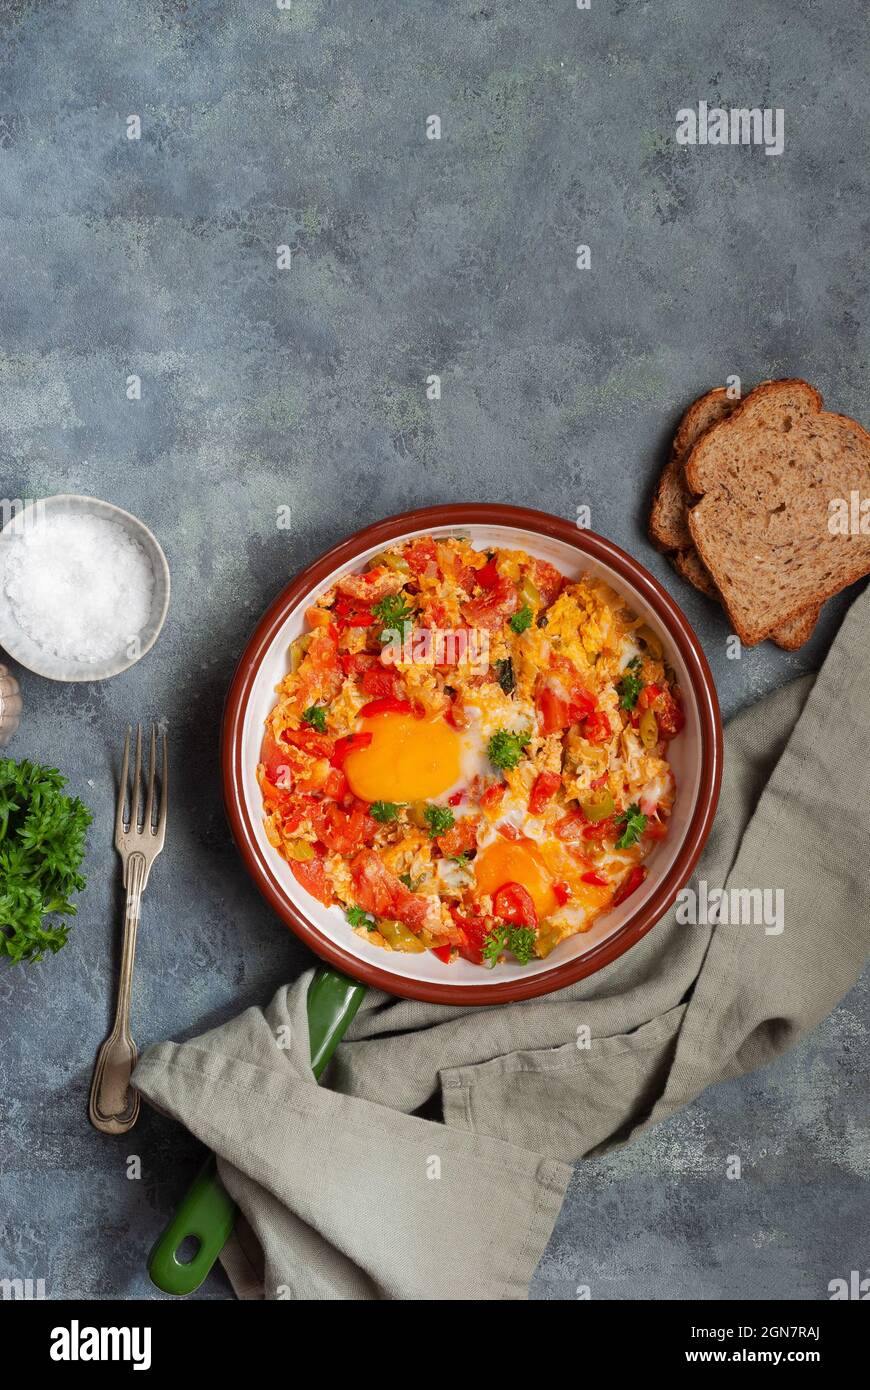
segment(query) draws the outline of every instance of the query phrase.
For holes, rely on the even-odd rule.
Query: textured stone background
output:
[[[28,715],[12,751],[60,765],[97,813],[75,941],[56,959],[0,976],[0,1274],[47,1278],[49,1296],[151,1296],[145,1253],[198,1166],[200,1154],[174,1125],[148,1111],[130,1140],[100,1137],[85,1121],[92,1061],[108,1023],[120,902],[110,835],[113,772],[128,718],[166,718],[175,753],[172,831],[148,892],[137,965],[133,1030],[140,1044],[202,1030],[269,994],[310,959],[262,904],[231,849],[221,810],[215,756],[221,697],[252,622],[292,572],[358,525],[419,503],[473,498],[532,504],[566,516],[590,502],[594,527],[639,555],[678,597],[703,639],[727,713],[822,660],[846,601],[830,603],[815,639],[796,657],[766,645],[728,662],[721,613],[679,581],[644,538],[650,489],[681,408],[724,376],[806,375],[834,408],[868,420],[864,244],[867,197],[865,7],[856,0],[718,5],[690,0],[592,0],[592,8],[458,0],[443,4],[275,2],[6,0],[0,7],[1,490],[12,498],[69,490],[97,494],[140,514],[159,534],[173,570],[174,604],[158,648],[137,668],[109,683],[69,688],[23,676]],[[592,1282],[595,1297],[821,1298],[831,1278],[866,1266],[868,996],[865,982],[797,1051],[766,1072],[718,1088],[629,1150],[582,1166],[532,1288],[534,1298],[572,1297],[578,1283]],[[700,100],[785,108],[786,153],[773,159],[757,149],[679,149],[673,140],[675,110]],[[723,1179],[725,1155],[743,1155],[744,1180]],[[126,1181],[124,1157],[142,1155],[144,1181]],[[426,402],[424,377],[442,374],[443,400]],[[577,243],[592,245],[592,271],[574,269]],[[229,1286],[216,1272],[200,1296],[225,1298]],[[423,138],[429,113],[444,121],[440,143]],[[142,401],[125,399],[127,374],[142,376]],[[128,114],[142,117],[141,141],[125,138]],[[275,529],[280,504],[293,508],[290,533]],[[294,248],[291,270],[275,267],[280,243]]]

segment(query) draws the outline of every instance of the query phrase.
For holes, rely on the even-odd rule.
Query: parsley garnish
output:
[[[520,610],[510,617],[509,621],[509,625],[516,634],[521,634],[531,626],[533,619],[533,613],[528,605],[524,605]]]
[[[640,813],[639,807],[636,803],[632,803],[625,812],[616,817],[616,823],[624,827],[623,833],[616,843],[616,849],[625,849],[634,845],[646,829],[647,817]]]
[[[40,960],[46,950],[56,953],[68,941],[68,925],[49,925],[42,920],[51,914],[75,915],[76,907],[68,900],[74,891],[83,891],[86,882],[78,872],[84,852],[86,830],[93,817],[80,800],[61,794],[67,780],[57,770],[41,767],[29,761],[0,760],[0,957],[7,956],[14,962]]]
[[[413,617],[413,609],[407,606],[403,592],[386,596],[373,605],[371,610],[375,617],[382,625],[383,629],[399,629]]]
[[[631,711],[635,706],[640,692],[643,688],[644,683],[637,673],[641,666],[641,658],[637,656],[628,662],[622,678],[617,687],[620,694],[620,707]]]
[[[357,906],[351,906],[346,909],[346,918],[349,924],[354,927],[365,927],[369,932],[377,930],[377,923],[375,918]]]
[[[455,863],[462,868],[468,867],[469,861],[469,854],[466,850],[456,855],[450,857],[450,861]]]
[[[321,733],[326,733],[326,716],[327,710],[325,706],[312,705],[302,712],[302,721]]]
[[[425,807],[424,817],[429,830],[430,837],[434,838],[448,831],[454,824],[455,818],[452,810],[448,807],[442,807],[430,803]]]
[[[490,739],[488,745],[488,756],[491,763],[496,767],[504,769],[512,769],[517,765],[522,755],[523,750],[530,740],[531,736],[530,732],[512,732],[505,730],[499,730]]]
[[[534,929],[501,924],[491,929],[486,937],[482,951],[483,960],[491,968],[495,966],[501,953],[506,949],[510,950],[520,965],[526,965],[533,956],[536,937]]]
[[[369,813],[373,818],[382,823],[389,823],[395,821],[403,804],[384,801],[374,801],[369,808]]]

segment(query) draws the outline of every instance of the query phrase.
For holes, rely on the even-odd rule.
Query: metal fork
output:
[[[90,1094],[89,1117],[96,1129],[113,1134],[125,1133],[135,1125],[139,1111],[139,1095],[130,1085],[130,1079],[139,1054],[130,1033],[130,1009],[134,958],[142,895],[148,881],[151,865],[164,846],[168,806],[168,759],[166,734],[162,740],[162,767],[160,779],[159,811],[155,823],[157,746],[157,729],[152,726],[150,744],[150,764],[144,812],[140,815],[142,758],[142,726],[137,724],[134,781],[127,816],[128,774],[132,728],[127,729],[115,822],[115,846],[122,858],[126,903],[121,968],[115,1022],[97,1057]]]

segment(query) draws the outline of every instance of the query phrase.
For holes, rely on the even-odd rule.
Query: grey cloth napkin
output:
[[[337,1299],[521,1299],[547,1242],[576,1160],[621,1144],[693,1100],[710,1084],[766,1065],[817,1024],[856,981],[870,945],[866,892],[870,763],[865,751],[870,714],[870,590],[854,602],[819,674],[790,683],[730,721],[720,809],[692,886],[716,890],[767,889],[767,913],[754,923],[681,923],[674,908],[625,957],[568,990],[528,1003],[476,1010],[429,1005],[370,992],[320,1087],[311,1074],[305,999],[312,972],[278,991],[270,1003],[183,1045],[166,1042],[147,1051],[133,1077],[143,1096],[178,1119],[218,1154],[220,1176],[246,1216],[224,1259],[240,1297]],[[413,1113],[441,1098],[444,1123]],[[774,909],[781,891],[781,932]]]

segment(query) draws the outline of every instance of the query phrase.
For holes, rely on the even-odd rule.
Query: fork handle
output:
[[[142,896],[148,872],[147,860],[143,854],[133,851],[126,860],[124,874],[126,894],[121,966],[115,1020],[111,1032],[100,1049],[93,1077],[89,1105],[89,1115],[92,1123],[103,1132],[116,1134],[128,1132],[135,1124],[139,1113],[139,1095],[129,1084],[138,1055],[130,1030],[130,1012],[133,970]]]

